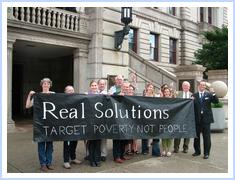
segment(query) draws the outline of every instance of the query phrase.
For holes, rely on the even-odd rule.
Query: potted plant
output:
[[[212,131],[223,132],[225,128],[225,113],[223,108],[223,104],[224,103],[220,102],[215,104],[213,102],[211,105],[214,119],[214,123],[211,124],[211,129]]]

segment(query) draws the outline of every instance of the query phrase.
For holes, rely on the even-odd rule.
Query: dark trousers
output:
[[[64,162],[69,162],[70,158],[72,160],[76,159],[76,153],[77,141],[64,141],[63,150],[63,154]]]
[[[121,140],[113,139],[113,157],[114,159],[123,158],[124,156],[125,150],[125,146],[128,142],[128,140]]]
[[[201,125],[196,125],[196,133],[197,137],[195,138],[194,139],[194,147],[195,153],[200,154],[201,154],[200,141],[200,133],[202,133],[203,138],[204,154],[204,155],[208,155],[210,154],[211,144],[211,137],[210,124],[199,124]]]
[[[142,139],[142,154],[145,153],[149,153],[149,148],[148,144],[149,140],[147,139]]]
[[[179,149],[179,144],[180,146],[181,139],[174,139],[174,150],[178,151]],[[190,140],[189,138],[184,138],[183,148],[184,150],[188,150],[188,147]]]
[[[100,162],[101,160],[101,140],[89,140],[88,143],[89,159],[90,162]]]
[[[160,150],[159,139],[153,139],[152,144],[152,156],[158,156],[156,157],[161,156]]]

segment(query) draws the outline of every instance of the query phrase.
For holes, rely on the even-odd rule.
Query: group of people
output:
[[[191,156],[198,156],[201,154],[200,141],[200,134],[202,133],[203,138],[204,154],[203,159],[209,159],[211,144],[210,129],[210,125],[213,121],[213,117],[211,107],[211,103],[217,103],[219,100],[211,88],[209,92],[206,89],[206,82],[202,80],[199,83],[198,88],[198,92],[194,93],[190,92],[190,84],[187,80],[182,83],[182,90],[177,93],[173,92],[172,88],[165,84],[162,85],[159,94],[155,94],[154,84],[148,83],[143,92],[143,96],[149,97],[182,98],[190,98],[194,100],[195,114],[196,136],[194,139],[194,148],[195,152]],[[117,75],[115,78],[115,85],[111,87],[107,92],[106,87],[106,80],[102,79],[96,81],[92,80],[90,83],[87,95],[98,94],[119,95],[124,96],[126,95],[131,96],[135,95],[135,86],[125,80],[122,75]],[[89,161],[91,167],[101,166],[101,161],[106,161],[107,153],[107,139],[98,139],[96,140],[88,140],[84,142],[86,149],[86,155],[85,159]],[[131,155],[138,154],[137,139],[128,140],[113,139],[113,159],[115,163],[122,163],[130,159]],[[152,139],[152,142],[148,139],[141,139],[141,153],[144,155],[149,154],[149,148],[152,144],[152,155],[157,157],[164,156],[170,157],[172,152],[171,148],[173,141],[173,139],[161,139],[162,144],[160,149],[160,139]],[[52,162],[53,146],[53,142],[38,142],[38,153],[41,171],[53,170],[54,168]],[[64,162],[63,166],[67,169],[71,168],[70,163],[79,164],[82,162],[76,158],[77,141],[64,141],[63,152],[63,156]],[[40,84],[42,88],[42,93],[55,93],[49,90],[52,86],[52,82],[48,77],[41,80]],[[26,101],[26,108],[29,108],[33,106],[33,97],[34,91],[30,91]],[[180,143],[181,139],[174,139],[174,146],[173,152],[178,154],[180,147]],[[187,154],[190,139],[186,137],[183,141],[183,152]],[[69,85],[65,87],[64,93],[75,93],[73,86]]]

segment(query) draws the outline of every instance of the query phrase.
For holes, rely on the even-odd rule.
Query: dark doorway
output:
[[[13,65],[12,88],[12,110],[13,120],[16,117],[20,116],[23,112],[23,104],[21,96],[22,98],[23,86],[22,88],[23,82],[23,65],[21,64],[15,64]]]
[[[50,90],[58,93],[62,93],[64,91],[64,87],[69,84],[73,86],[73,48],[52,45],[32,42],[24,41],[16,41],[14,46],[13,57],[13,63],[12,86],[12,119],[19,122],[23,120],[32,119],[32,109],[26,109],[25,104],[27,97],[28,93],[32,90],[36,92],[41,92],[40,80],[46,77],[52,79],[53,85]]]

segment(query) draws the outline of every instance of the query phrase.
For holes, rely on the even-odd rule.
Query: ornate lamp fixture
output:
[[[114,46],[116,50],[120,50],[122,46],[123,38],[124,40],[125,35],[129,34],[130,28],[131,27],[127,24],[130,24],[132,21],[132,7],[122,7],[121,10],[121,22],[125,24],[125,27],[124,25],[123,30],[117,31],[115,31],[115,42]]]

